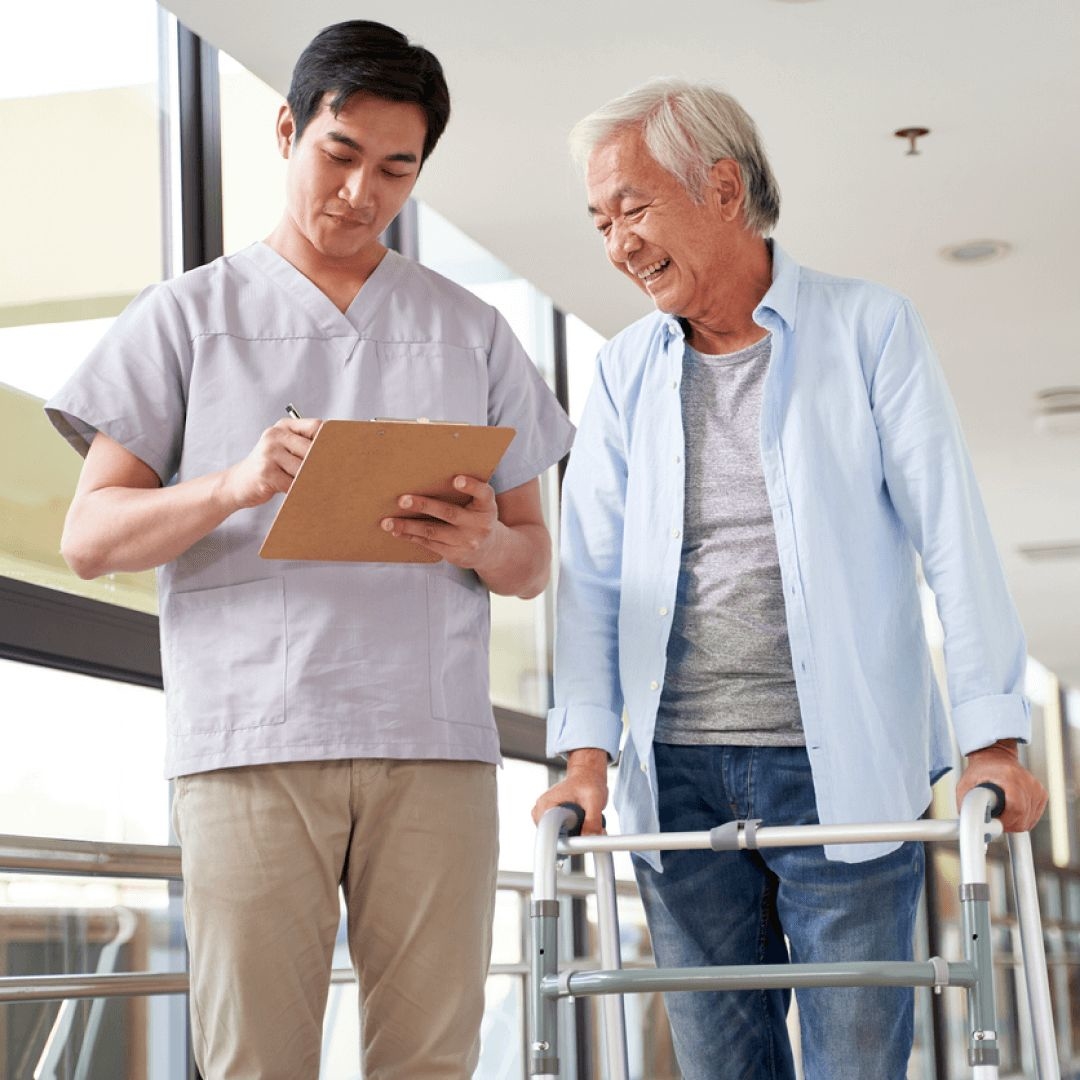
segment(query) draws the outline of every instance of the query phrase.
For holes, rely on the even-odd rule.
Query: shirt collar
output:
[[[770,239],[765,241],[770,247],[772,258],[772,284],[753,311],[754,322],[764,325],[762,314],[768,312],[779,316],[790,330],[794,330],[797,308],[800,267],[774,240]],[[683,324],[676,315],[664,315],[663,324],[668,337],[682,341],[686,336]]]
[[[800,268],[775,241],[770,239],[766,241],[772,252],[772,284],[753,312],[754,321],[763,324],[761,316],[766,311],[779,316],[790,330],[794,330],[797,310]]]

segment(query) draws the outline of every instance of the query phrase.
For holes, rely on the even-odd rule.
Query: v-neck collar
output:
[[[309,316],[326,338],[363,336],[379,311],[385,298],[392,289],[408,261],[398,253],[389,249],[358,291],[346,311],[342,312],[318,286],[275,250],[263,241],[257,241],[241,252],[292,298]]]

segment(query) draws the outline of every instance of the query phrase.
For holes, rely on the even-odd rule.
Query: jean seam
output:
[[[758,932],[757,961],[760,965],[766,959],[766,947],[769,907],[769,882],[764,877],[760,899],[760,912]],[[762,1015],[762,1030],[771,1033],[772,1027],[769,1014],[769,990],[761,989],[757,993]],[[767,1042],[769,1077],[776,1078],[776,1065],[774,1053],[774,1041],[770,1033]]]

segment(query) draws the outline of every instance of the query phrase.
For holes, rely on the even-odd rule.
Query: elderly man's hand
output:
[[[533,822],[538,823],[544,812],[563,803],[575,803],[585,810],[585,819],[582,829],[584,835],[599,834],[603,832],[602,812],[607,802],[608,796],[607,776],[608,758],[606,751],[598,748],[584,748],[569,752],[566,778],[549,789],[537,800],[532,812]]]
[[[429,516],[422,519],[388,517],[381,522],[381,527],[394,536],[423,547],[456,566],[468,569],[478,569],[488,561],[498,540],[499,519],[495,493],[490,485],[473,477],[459,476],[454,479],[454,487],[471,497],[464,507],[426,496],[407,494],[398,498],[398,505],[402,510]]]
[[[1015,740],[1001,740],[991,746],[972,752],[968,757],[968,763],[957,786],[957,805],[961,804],[965,795],[972,789],[982,783],[989,782],[995,784],[1005,792],[1006,806],[1001,818],[1002,824],[1007,832],[1029,831],[1038,822],[1047,804],[1047,792],[1037,778],[1019,763]]]

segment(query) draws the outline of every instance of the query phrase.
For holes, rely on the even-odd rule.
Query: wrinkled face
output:
[[[284,106],[278,121],[279,146],[288,163],[286,186],[286,224],[294,241],[305,241],[324,259],[348,261],[372,253],[379,248],[378,237],[409,198],[419,172],[427,121],[419,104],[396,102],[366,94],[350,97],[335,117],[324,101],[297,141],[291,112]]]
[[[604,241],[609,261],[651,297],[658,310],[693,320],[709,313],[718,272],[723,269],[724,230],[730,226],[730,215],[724,211],[714,190],[707,189],[703,204],[696,203],[678,181],[655,161],[637,129],[630,129],[599,145],[591,154],[585,175],[590,214]]]

